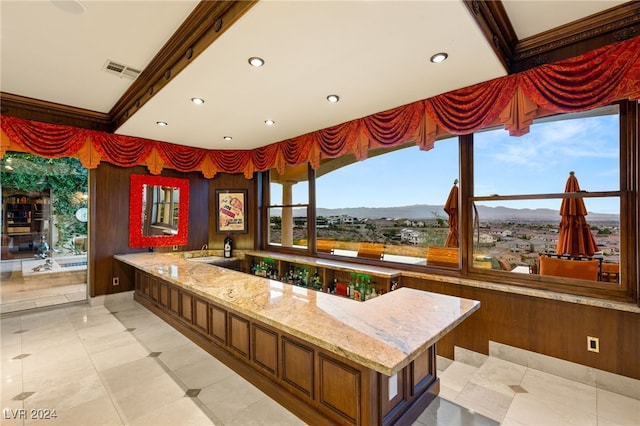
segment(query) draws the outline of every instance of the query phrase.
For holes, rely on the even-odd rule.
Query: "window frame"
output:
[[[640,149],[637,144],[640,125],[639,106],[637,101],[618,101],[619,127],[620,186],[618,191],[599,191],[586,194],[589,198],[613,196],[620,198],[620,255],[621,279],[619,285],[582,281],[577,286],[574,280],[553,277],[515,274],[503,271],[474,268],[470,261],[473,257],[473,210],[472,201],[547,198],[565,198],[563,193],[474,197],[473,190],[473,134],[457,136],[459,159],[459,202],[460,268],[413,265],[381,260],[355,258],[316,252],[316,200],[315,171],[309,163],[309,202],[307,206],[307,219],[308,245],[306,249],[269,245],[268,240],[269,217],[268,209],[276,205],[269,205],[269,172],[262,173],[263,202],[261,206],[262,228],[257,246],[265,250],[301,255],[307,255],[325,259],[403,269],[412,272],[450,276],[518,286],[535,290],[552,291],[615,301],[638,303],[639,286],[639,256],[640,220],[637,215],[640,210]]]

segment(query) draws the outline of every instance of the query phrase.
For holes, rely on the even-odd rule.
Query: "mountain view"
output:
[[[414,220],[423,219],[427,220],[446,216],[442,205],[427,205],[422,204],[406,206],[373,208],[368,207],[340,208],[333,209],[317,208],[317,216],[324,216],[324,217],[345,215],[353,217],[378,219],[379,218],[400,218]],[[477,205],[479,217],[483,220],[504,220],[539,221],[552,222],[560,219],[558,210],[548,209],[516,209],[504,207],[490,207],[482,205]],[[619,221],[619,215],[614,214],[588,213],[588,221]]]

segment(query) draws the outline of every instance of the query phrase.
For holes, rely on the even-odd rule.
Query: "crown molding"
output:
[[[465,0],[466,5],[494,51],[509,73],[521,72],[545,64],[577,56],[595,49],[640,35],[640,1],[630,1],[607,10],[524,39],[518,40],[501,1],[473,0]]]
[[[4,115],[49,123],[73,126],[93,130],[108,132],[113,132],[113,125],[107,114],[69,106],[16,95],[8,93],[0,92],[0,113]]]

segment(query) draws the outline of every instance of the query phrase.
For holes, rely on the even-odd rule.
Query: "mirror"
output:
[[[130,189],[129,243],[130,247],[149,247],[183,245],[187,244],[188,230],[189,180],[157,176],[137,175],[133,174],[131,178]]]

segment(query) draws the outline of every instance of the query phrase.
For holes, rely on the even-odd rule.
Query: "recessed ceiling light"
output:
[[[433,55],[430,59],[431,62],[434,63],[438,63],[442,62],[448,58],[448,54],[443,52],[439,53],[437,53]]]
[[[264,121],[267,126],[271,126],[275,124],[275,121],[270,119],[268,119]]]
[[[326,99],[331,103],[337,103],[339,100],[340,99],[338,95],[328,95]]]
[[[191,98],[191,100],[194,104],[199,105],[205,103],[204,99],[195,97],[193,98]]]
[[[262,58],[256,57],[250,57],[248,60],[249,64],[255,67],[259,67],[263,66],[265,62]]]
[[[155,123],[159,126],[163,127],[168,125],[168,123],[163,121],[158,121]]]
[[[223,140],[227,141],[231,141],[233,138],[230,136],[225,136],[224,135]]]

